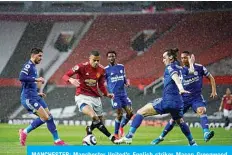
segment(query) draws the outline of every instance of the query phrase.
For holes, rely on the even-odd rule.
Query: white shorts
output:
[[[224,109],[223,111],[224,117],[228,117],[228,116],[232,115],[232,110],[230,110]]]
[[[102,104],[100,97],[94,97],[81,94],[77,96],[75,96],[75,102],[78,107],[80,112],[82,112],[81,108],[80,108],[82,104],[86,104],[90,106],[91,106],[98,116],[102,116],[103,113]]]

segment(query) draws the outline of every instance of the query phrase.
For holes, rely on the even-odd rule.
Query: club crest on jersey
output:
[[[99,73],[97,73],[96,76],[98,78],[102,75]]]
[[[123,73],[123,70],[120,70],[120,73]]]
[[[195,70],[194,75],[196,75],[197,77],[198,73],[197,70],[196,72]]]

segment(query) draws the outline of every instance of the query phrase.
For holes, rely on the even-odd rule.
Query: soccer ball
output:
[[[88,135],[82,139],[84,140],[82,141],[83,145],[88,145],[88,146],[92,145],[96,145],[97,144],[96,137],[94,135],[90,134],[91,135]]]

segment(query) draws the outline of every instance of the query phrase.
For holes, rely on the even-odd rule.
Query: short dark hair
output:
[[[188,51],[184,51],[181,53],[188,54],[189,56],[190,52]]]
[[[112,53],[113,55],[114,53],[116,57],[117,55],[117,53],[113,50],[111,50],[107,52],[106,56],[108,56],[108,54]]]
[[[43,53],[42,49],[38,48],[32,48],[31,50],[31,54],[39,54],[40,52]]]
[[[177,59],[177,54],[179,50],[178,48],[172,48],[174,49],[169,49],[164,52],[167,52],[167,54],[170,58],[171,55],[176,62]]]
[[[100,56],[100,53],[96,50],[94,50],[90,52],[90,55],[96,56]]]

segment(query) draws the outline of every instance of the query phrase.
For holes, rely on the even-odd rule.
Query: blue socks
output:
[[[165,127],[160,136],[160,138],[164,138],[173,128],[175,124],[175,121],[168,121],[167,125]]]
[[[181,130],[184,134],[188,140],[189,142],[193,141],[193,138],[189,128],[185,122],[180,123],[179,125],[181,129]]]
[[[43,124],[46,123],[39,118],[37,118],[34,120],[33,121],[29,126],[25,128],[23,132],[27,134],[31,132],[33,130],[37,128]]]
[[[46,121],[48,130],[50,131],[52,135],[55,142],[59,141],[60,140],[58,134],[55,123],[54,124],[54,120],[52,116],[50,115],[49,119]]]
[[[209,128],[208,119],[206,114],[200,116],[200,121],[203,131],[203,133],[209,132]]]
[[[116,117],[115,122],[115,129],[114,134],[118,134],[120,125],[120,122]]]
[[[132,122],[131,126],[129,130],[129,133],[125,136],[128,138],[132,138],[137,129],[141,124],[144,118],[142,115],[138,114],[136,114],[136,115]]]
[[[128,119],[125,115],[122,119],[120,126],[122,128],[131,120],[129,119]]]

